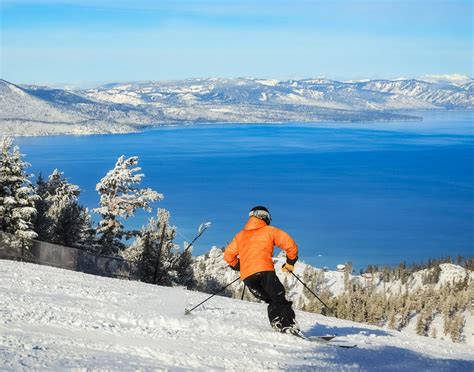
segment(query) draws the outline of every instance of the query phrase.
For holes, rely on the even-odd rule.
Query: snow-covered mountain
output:
[[[464,84],[460,85],[453,84],[448,80],[437,82],[428,82],[410,79],[411,80],[388,81],[390,80],[376,80],[358,84],[360,89],[392,94],[399,98],[403,97],[409,101],[414,100],[421,103],[428,109],[431,104],[433,108],[439,107],[450,108],[465,108],[470,109],[474,108],[474,97],[469,90],[473,80],[470,80]]]
[[[207,295],[178,288],[163,287],[137,282],[101,277],[49,267],[19,262],[0,260],[0,370],[68,370],[72,369],[117,370],[243,370],[254,371],[265,370],[358,371],[362,370],[407,371],[471,371],[474,367],[474,355],[470,346],[393,331],[354,322],[298,311],[297,319],[302,329],[309,335],[338,334],[340,339],[355,343],[359,346],[351,350],[332,347],[274,332],[268,324],[265,305],[216,296],[189,315],[184,315],[184,309],[201,302]]]
[[[308,79],[283,81],[245,78],[229,79],[208,78],[210,79],[192,79],[168,82],[143,82],[120,84],[112,84],[82,92],[87,96],[102,101],[135,104],[153,104],[161,107],[174,106],[195,106],[201,104],[236,105],[262,105],[269,106],[290,105],[305,106],[339,110],[392,110],[403,109],[474,108],[474,98],[464,87],[473,80],[465,80],[465,85],[444,82],[429,82],[411,79],[394,81],[386,80],[376,80],[361,82],[344,82],[322,79]]]
[[[427,81],[410,79],[388,80],[370,80],[354,82],[343,82],[325,79],[276,80],[248,78],[223,79],[219,78],[193,79],[159,82],[152,81],[108,84],[94,89],[74,91],[27,85],[19,86],[0,79],[0,132],[13,134],[102,133],[133,131],[138,130],[144,126],[185,123],[236,122],[264,123],[271,122],[363,121],[414,120],[416,116],[401,114],[398,110],[443,109],[456,109],[469,110],[474,109],[473,79],[454,75],[448,76],[426,77]]]
[[[65,90],[34,86],[19,86],[0,79],[0,134],[27,135],[38,135],[61,134],[121,133],[137,131],[142,126],[161,120],[162,115],[159,109],[144,116],[141,110],[129,105],[113,105],[106,103],[95,102],[90,99]]]

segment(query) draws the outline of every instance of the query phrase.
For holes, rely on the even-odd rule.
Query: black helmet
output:
[[[270,225],[272,219],[270,214],[267,208],[263,206],[256,206],[250,210],[249,216],[252,217],[252,216],[263,220],[268,224],[266,225]]]

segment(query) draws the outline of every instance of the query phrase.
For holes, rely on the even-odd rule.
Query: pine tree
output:
[[[48,207],[48,205],[45,199],[46,193],[47,183],[41,173],[40,173],[36,180],[35,188],[36,192],[39,197],[35,202],[35,206],[37,213],[34,224],[34,231],[38,234],[37,239],[41,241],[49,242],[49,227],[51,224],[46,215]]]
[[[393,308],[389,311],[388,316],[388,327],[391,329],[396,329],[396,313],[394,309]]]
[[[79,248],[90,251],[95,251],[98,249],[95,238],[95,230],[92,226],[92,220],[88,209],[80,205],[76,202],[72,202],[68,207],[63,209],[58,217],[58,222],[54,231],[55,240],[52,242],[69,247]]]
[[[183,253],[179,257],[181,258],[177,262],[175,267],[176,271],[176,283],[182,285],[187,286],[188,288],[192,287],[194,281],[193,274],[192,265],[193,261],[192,250],[192,245],[188,249],[188,244],[186,241],[184,244],[184,249]]]
[[[418,315],[416,326],[416,333],[419,335],[428,336],[429,327],[432,320],[432,310],[430,306],[428,306],[424,308],[423,309]]]
[[[368,302],[367,309],[367,317],[366,321],[370,324],[378,325],[381,326],[387,318],[387,300],[384,295],[375,292],[375,290],[371,289],[367,301]]]
[[[423,284],[437,284],[439,280],[441,271],[441,268],[438,263],[438,265],[434,266],[428,270],[428,272],[423,276],[422,280]]]
[[[306,283],[309,288],[313,288],[313,290],[316,290],[315,276],[311,274],[311,270],[309,266],[306,266],[303,272],[302,279],[303,282]],[[313,302],[313,296],[309,290],[305,287],[303,287],[299,282],[297,286],[302,287],[302,296],[303,294],[305,304],[306,304],[311,306],[307,306],[307,308],[311,308],[313,304],[310,305],[310,303]]]
[[[164,209],[158,209],[156,218],[150,218],[148,224],[142,228],[137,238],[131,246],[123,252],[124,258],[136,262],[140,262],[142,266],[142,279],[147,282],[152,283],[155,279],[156,283],[169,285],[176,282],[177,272],[171,272],[171,262],[176,255],[174,251],[178,248],[174,242],[176,234],[176,227],[169,224],[170,213]],[[157,275],[155,276],[155,270]]]
[[[407,326],[411,318],[411,312],[410,307],[411,303],[407,298],[407,300],[404,307],[402,308],[400,313],[400,317],[397,329],[400,330]]]
[[[425,324],[424,323],[424,318],[422,314],[418,314],[416,326],[416,333],[419,335],[424,335]]]
[[[36,204],[38,214],[35,225],[36,231],[38,232],[40,240],[65,246],[92,249],[94,242],[94,232],[88,210],[78,204],[77,200],[80,194],[79,186],[71,184],[63,177],[63,173],[56,169],[48,178],[46,182],[41,176],[37,181],[37,185],[36,189],[41,198]]]
[[[444,336],[448,334],[450,330],[450,325],[452,313],[452,297],[448,296],[447,297],[443,303],[442,307],[443,321],[443,330]]]
[[[344,290],[346,291],[350,291],[351,289],[352,268],[352,264],[351,262],[347,262],[349,263],[346,263],[344,273]]]
[[[453,319],[451,323],[450,330],[450,334],[452,341],[458,343],[462,341],[462,330],[465,324],[465,320],[464,316],[460,313],[458,312]]]
[[[98,233],[100,235],[99,242],[102,254],[112,255],[117,254],[125,248],[121,238],[125,237],[129,238],[135,234],[125,231],[120,219],[126,219],[132,216],[137,209],[142,209],[147,211],[151,211],[150,204],[151,202],[163,199],[163,195],[156,192],[149,188],[138,188],[137,186],[145,175],[137,173],[142,169],[134,166],[138,163],[138,157],[133,157],[127,158],[120,156],[117,161],[114,168],[107,173],[95,187],[100,196],[100,207],[93,210],[100,215],[103,219],[99,222]]]
[[[37,234],[33,231],[34,225],[34,219],[37,213],[35,203],[39,198],[34,189],[29,179],[31,175],[26,173],[26,169],[30,164],[22,160],[23,155],[21,154],[18,146],[13,146],[13,138],[9,137],[3,137],[1,142],[0,165],[0,230],[14,235],[19,238],[18,245],[25,247],[29,246],[27,240],[36,238]]]

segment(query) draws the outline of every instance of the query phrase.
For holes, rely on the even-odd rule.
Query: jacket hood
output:
[[[254,230],[267,226],[266,222],[258,218],[251,216],[253,217],[250,217],[247,223],[244,228],[244,230]]]

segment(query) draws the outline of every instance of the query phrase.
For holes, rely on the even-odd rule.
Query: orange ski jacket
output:
[[[274,266],[272,258],[275,245],[285,251],[287,258],[291,261],[296,261],[298,254],[298,248],[294,240],[285,232],[273,226],[269,226],[262,220],[251,216],[243,230],[236,234],[232,241],[226,248],[224,254],[224,259],[230,266],[235,267],[240,262],[240,276],[242,280],[257,272],[268,271],[274,271]]]

